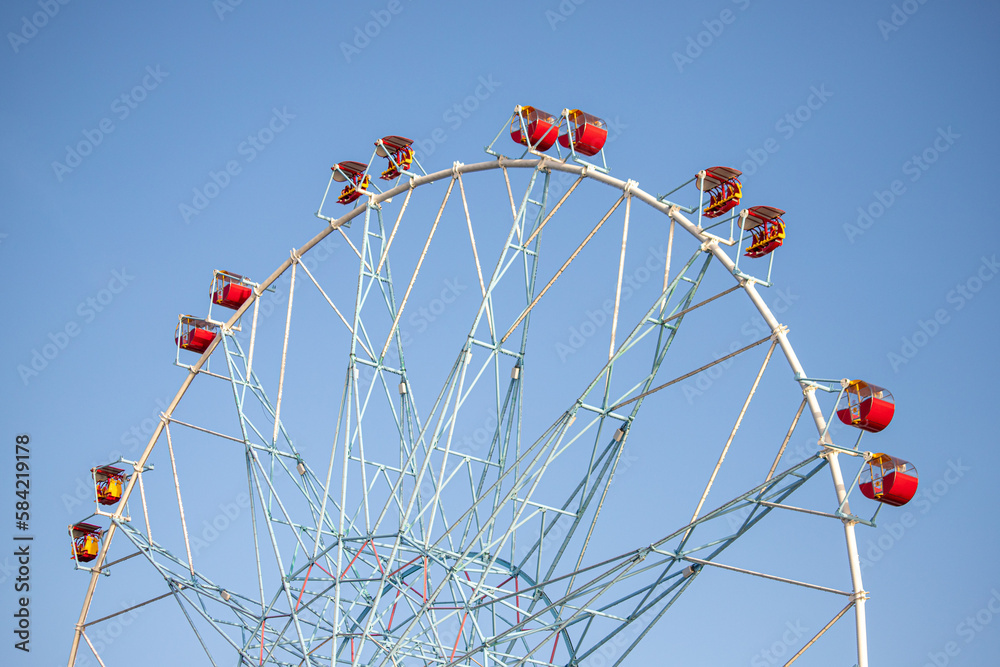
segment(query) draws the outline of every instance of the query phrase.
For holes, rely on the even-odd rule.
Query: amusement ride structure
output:
[[[90,576],[68,663],[89,652],[105,664],[89,635],[94,627],[143,604],[174,605],[212,665],[491,666],[576,666],[616,648],[606,665],[626,664],[634,647],[707,577],[744,575],[779,587],[798,586],[830,597],[829,622],[788,656],[791,664],[852,609],[857,643],[842,653],[867,667],[866,599],[854,530],[872,524],[883,505],[902,506],[916,493],[917,473],[907,460],[861,449],[861,437],[888,427],[895,407],[889,391],[865,381],[810,378],[759,290],[770,285],[774,258],[786,239],[785,211],[765,204],[740,209],[745,193],[739,169],[713,166],[661,197],[610,175],[604,153],[609,126],[597,116],[569,108],[556,115],[519,105],[486,151],[490,159],[426,174],[410,139],[393,135],[377,140],[370,160],[337,162],[317,213],[325,227],[260,282],[229,271],[214,271],[206,316],[180,315],[175,334],[176,356],[186,376],[140,456],[93,468],[95,512],[69,527],[74,564]],[[676,526],[657,525],[625,547],[605,540],[613,480],[628,452],[648,446],[647,423],[668,434],[676,425],[662,417],[683,382],[733,358],[765,352],[755,377],[724,420],[725,433],[696,443],[712,457],[706,468],[682,471],[704,490],[673,501],[686,513]],[[736,545],[763,522],[791,513],[844,533],[851,586],[846,590],[742,565]],[[574,362],[587,379],[571,385],[547,370],[546,326],[564,316],[568,282],[586,285],[602,268],[613,295],[593,345]],[[767,324],[767,335],[705,365],[670,353],[714,320],[704,313],[734,299],[745,299]],[[630,227],[651,222],[663,233],[667,261],[648,294],[622,296]],[[706,503],[737,440],[757,441],[766,454],[741,493],[713,506]],[[431,257],[445,257],[468,272],[462,305],[414,320],[414,314],[441,285]],[[94,614],[101,592],[131,577],[155,581],[156,593],[124,610]],[[798,398],[791,402],[758,389],[775,351],[786,360]],[[338,268],[353,264],[352,280],[324,280],[314,258],[330,239],[338,241]],[[752,403],[762,401],[780,423],[773,435],[738,431]],[[790,462],[785,450],[800,421],[815,432],[815,452]],[[829,474],[834,484],[824,507],[791,504],[797,490],[822,484]],[[317,307],[326,328],[304,332],[299,308]],[[220,503],[210,479],[240,491],[239,503]],[[436,335],[415,342],[409,326],[437,319]],[[847,426],[853,442],[836,445],[830,431],[833,420]],[[593,240],[620,228],[611,252]],[[855,487],[864,498],[865,517],[848,502]],[[473,194],[486,189],[496,196],[486,205]],[[729,284],[715,294],[703,289],[716,281]],[[657,447],[689,447],[665,438]]]

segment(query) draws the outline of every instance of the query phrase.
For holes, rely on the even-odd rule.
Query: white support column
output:
[[[845,537],[852,580],[857,632],[858,667],[868,667],[865,603],[867,594],[863,587],[859,557],[853,521],[844,518]],[[796,378],[808,378],[788,340],[785,328],[780,325],[758,292],[753,281],[746,281],[742,286],[773,333],[785,356]],[[834,482],[838,505],[842,505],[847,497],[837,453],[828,450],[826,455]],[[826,421],[815,395],[815,390],[800,382],[803,388],[807,404],[815,422],[818,434],[822,434],[826,429]],[[730,272],[735,268],[732,261],[716,242],[708,242],[708,248]],[[669,210],[669,215],[693,234],[698,234],[697,228],[675,207]],[[849,509],[845,504],[844,511],[849,513]]]

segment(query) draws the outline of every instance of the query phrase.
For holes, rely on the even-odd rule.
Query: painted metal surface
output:
[[[578,664],[611,642],[626,644],[613,664],[619,664],[716,558],[774,510],[791,509],[784,501],[824,468],[830,467],[838,502],[849,512],[837,451],[828,447],[778,473],[773,465],[767,479],[724,505],[702,512],[702,502],[689,523],[655,541],[591,563],[587,553],[633,423],[647,398],[676,380],[660,385],[656,379],[687,316],[720,295],[702,300],[698,293],[711,267],[722,266],[767,322],[772,352],[780,349],[804,394],[804,404],[822,436],[828,426],[784,329],[762,300],[754,280],[741,276],[723,244],[687,219],[680,209],[602,171],[553,159],[498,159],[413,177],[335,219],[320,233],[294,252],[237,309],[205,347],[168,408],[124,487],[123,501],[133,493],[157,444],[169,446],[181,522],[185,518],[170,434],[191,426],[243,449],[254,519],[251,526],[258,584],[251,590],[230,590],[200,572],[188,544],[185,554],[173,553],[154,541],[147,527],[124,519],[120,503],[95,560],[68,664],[74,665],[99,577],[117,532],[148,562],[198,632],[214,631],[241,660],[254,664],[310,664],[399,665],[432,660],[437,664]],[[608,362],[542,432],[524,429],[524,383],[531,380],[530,333],[531,318],[550,303],[545,294],[624,202],[621,254],[615,253],[620,277],[631,208],[641,202],[696,238],[697,248],[672,275],[669,260],[662,291],[632,328],[618,331],[619,278]],[[479,282],[479,305],[439,387],[411,381],[399,326],[444,210],[456,192],[462,200]],[[283,418],[283,389],[295,291],[316,286],[350,335],[342,397],[334,413],[335,435],[330,458],[316,469],[299,452]],[[539,280],[540,231],[576,189],[576,184],[555,201],[552,173],[563,172],[609,185],[621,193],[558,271],[543,285]],[[493,268],[481,264],[462,178],[501,169],[510,194],[509,230]],[[354,308],[341,311],[309,270],[304,255],[353,220],[361,223]],[[219,357],[236,406],[239,434],[225,434],[175,420],[174,411],[213,353]],[[259,296],[287,272],[291,275],[277,391],[273,398],[254,368]],[[394,278],[388,269],[396,251],[417,255],[417,247],[393,249],[393,239],[413,192],[437,180],[449,183],[442,200],[412,272]],[[839,591],[773,574],[768,579],[849,596],[855,609],[858,665],[867,667],[865,599],[852,520],[843,520],[853,590]],[[453,436],[471,396],[496,405],[497,423],[487,452],[463,451]],[[570,451],[587,465],[563,502],[544,500],[541,492]],[[400,442],[394,460],[368,458],[387,425]],[[528,185],[518,201],[510,189],[509,170],[529,169]],[[252,310],[249,347],[232,335],[233,327]],[[398,219],[384,218],[383,203],[405,196]],[[264,431],[252,416],[262,410],[273,417],[273,429]],[[630,364],[639,349],[651,360],[640,374]],[[735,511],[744,517],[736,530],[720,530]],[[515,312],[496,307],[514,295],[521,303]],[[612,389],[630,373],[630,389]],[[738,418],[715,471],[740,425]],[[727,565],[752,576],[767,574]]]

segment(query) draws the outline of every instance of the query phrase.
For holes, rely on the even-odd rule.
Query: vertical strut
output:
[[[608,357],[609,361],[613,358],[615,349],[615,343],[619,311],[621,300],[621,292],[626,251],[631,205],[631,195],[627,195],[625,203],[626,207],[622,236],[620,257],[618,269],[615,299],[612,317],[612,323],[611,338]]]

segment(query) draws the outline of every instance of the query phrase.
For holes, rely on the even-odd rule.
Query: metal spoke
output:
[[[589,165],[547,157],[501,158],[424,175],[408,174],[384,192],[371,189],[340,218],[325,217],[324,230],[292,253],[231,315],[187,374],[128,476],[119,506],[100,515],[109,519],[74,636],[71,667],[89,627],[171,595],[209,663],[391,667],[415,664],[491,667],[578,665],[614,641],[618,666],[684,596],[692,595],[700,576],[727,576],[721,570],[852,598],[850,603],[792,658],[792,663],[851,608],[855,608],[859,656],[865,655],[864,588],[855,568],[850,591],[744,566],[733,546],[762,522],[791,516],[818,521],[842,520],[853,569],[858,562],[853,522],[828,509],[788,499],[829,466],[843,511],[850,513],[835,449],[789,466],[785,451],[804,413],[825,433],[823,414],[786,334],[758,293],[758,282],[737,270],[726,246],[684,217],[682,209]],[[661,447],[710,447],[719,452],[690,520],[610,551],[603,528],[631,450],[649,440],[647,426],[680,390],[676,385],[769,341],[770,346],[733,421],[699,443],[675,442],[665,422]],[[197,501],[186,466],[199,454],[239,463],[238,471],[242,509],[226,519],[245,535],[233,571],[210,571],[218,559],[199,556],[198,522],[212,509]],[[535,340],[568,325],[565,294],[585,297],[590,273],[607,278],[608,299],[596,353],[580,345],[578,361],[588,374],[574,387],[546,376],[546,351]],[[805,395],[786,432],[751,434],[750,401],[771,401],[761,380],[775,351],[781,351]],[[744,295],[768,323],[769,335],[692,370],[689,346],[736,311],[734,292]],[[438,290],[430,250],[451,239],[455,267],[473,288],[417,343],[402,319]],[[100,573],[137,564],[166,586],[148,601],[87,621]],[[749,488],[730,489],[735,498],[713,508],[707,501],[725,490],[737,433],[765,444],[769,453]],[[625,286],[634,246],[652,232],[667,238],[662,289],[658,269],[646,294]],[[340,234],[357,283],[307,267],[308,252],[331,234]],[[583,252],[624,202],[618,252]],[[289,277],[285,317],[269,321],[260,299]],[[163,436],[172,473],[161,482],[147,462]],[[319,408],[299,409],[296,400],[318,388],[331,391]],[[124,507],[138,483],[143,516],[133,524]],[[311,330],[310,306],[322,312],[330,332]],[[131,549],[123,559],[107,556],[116,535]],[[591,182],[613,187],[614,199],[586,194]],[[333,388],[325,363],[331,356],[344,374]],[[167,527],[157,511],[166,500],[178,506]],[[183,400],[198,375],[208,376],[190,403]],[[211,356],[224,357],[225,371],[207,372]],[[299,268],[314,287],[296,292]],[[390,269],[402,266],[408,272],[397,285]],[[647,209],[662,226],[644,228]],[[290,335],[295,302],[296,336]]]

